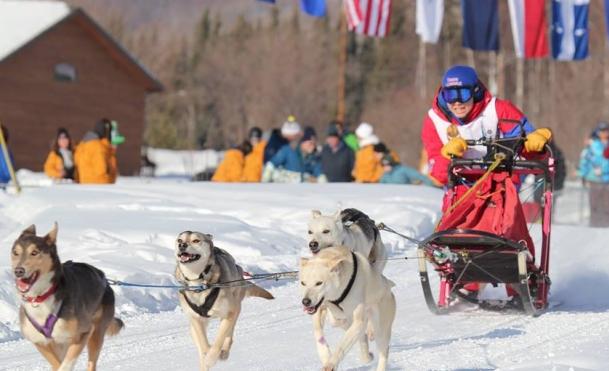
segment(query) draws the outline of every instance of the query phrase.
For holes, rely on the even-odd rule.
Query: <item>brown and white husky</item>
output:
[[[21,334],[34,345],[50,364],[53,370],[67,371],[73,369],[78,357],[86,345],[88,350],[88,371],[95,370],[105,336],[117,334],[123,328],[123,321],[114,317],[115,307],[115,300],[113,291],[108,284],[102,271],[88,264],[69,261],[62,264],[58,257],[56,243],[58,227],[55,222],[53,229],[43,237],[37,236],[34,224],[24,230],[14,243],[11,252],[11,262],[17,290],[22,298],[19,316]]]

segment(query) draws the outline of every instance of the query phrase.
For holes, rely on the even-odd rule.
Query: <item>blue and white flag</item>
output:
[[[552,5],[552,14],[553,18],[552,25],[552,50],[553,58],[559,60],[579,60],[587,58],[588,54],[589,34],[588,24],[589,12],[589,4],[590,0],[553,0]]]
[[[302,11],[303,11],[309,15],[317,17],[322,17],[326,15],[326,0],[301,0],[301,7]]]
[[[609,38],[609,0],[605,0],[604,5],[605,5],[604,10],[606,25],[606,31]]]
[[[270,3],[275,4],[275,0],[257,0],[260,1]]]
[[[416,5],[416,34],[418,34],[423,42],[435,44],[438,42],[441,31],[444,11],[444,0],[417,0]]]
[[[499,51],[499,25],[498,0],[462,0],[463,26],[463,46],[474,50],[491,51]]]

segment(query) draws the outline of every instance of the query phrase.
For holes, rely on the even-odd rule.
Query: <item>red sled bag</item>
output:
[[[469,188],[459,185],[448,191],[445,197],[443,209],[444,213],[436,231],[440,231],[452,229],[468,229],[488,232],[513,241],[519,242],[527,247],[534,261],[535,249],[527,227],[525,215],[519,199],[517,188],[508,173],[503,173],[494,173],[474,185],[475,189],[466,195]]]

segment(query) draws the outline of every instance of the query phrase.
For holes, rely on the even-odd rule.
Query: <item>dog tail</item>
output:
[[[246,296],[253,297],[258,297],[270,300],[274,299],[274,296],[269,292],[261,287],[258,286],[254,284],[251,284],[253,285],[247,287],[246,292]]]
[[[119,333],[124,327],[124,323],[121,319],[117,318],[113,318],[111,322],[106,331],[106,335],[111,336],[113,336]]]

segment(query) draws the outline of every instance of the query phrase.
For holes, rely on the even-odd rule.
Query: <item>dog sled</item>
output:
[[[533,316],[538,315],[548,306],[548,295],[551,282],[549,276],[550,241],[553,194],[554,160],[551,149],[547,146],[542,154],[537,154],[535,158],[525,158],[520,155],[526,138],[520,138],[468,140],[468,146],[487,151],[482,159],[452,159],[449,169],[448,190],[445,197],[442,217],[434,233],[420,243],[418,250],[420,280],[427,306],[434,314],[445,314],[458,310],[462,303],[473,303],[481,308],[502,310],[508,308],[519,309]],[[519,194],[523,189],[521,180],[527,176],[536,176],[535,187],[542,187],[543,195],[540,210],[541,223],[527,225]],[[534,246],[529,229],[534,229],[538,246]],[[485,298],[486,291],[494,292],[496,297]]]

